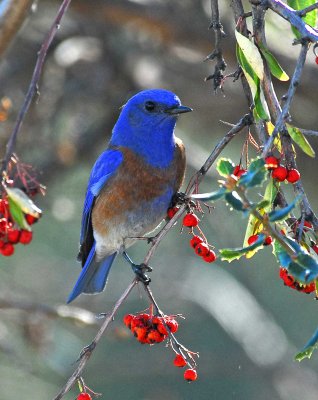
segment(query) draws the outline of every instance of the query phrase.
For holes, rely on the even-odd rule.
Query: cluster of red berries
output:
[[[217,257],[214,251],[210,249],[210,247],[206,240],[199,236],[193,234],[193,236],[190,241],[190,246],[194,249],[196,254],[200,256],[206,262],[211,263],[215,261]],[[192,212],[188,212],[184,217],[182,223],[183,226],[191,229],[192,234],[194,228],[198,227],[199,223],[199,218]],[[179,209],[178,207],[173,207],[168,209],[167,216],[170,220],[174,216]]]
[[[32,239],[32,231],[24,229],[22,229],[16,225],[11,215],[8,201],[5,197],[0,200],[0,254],[7,256],[11,256],[14,252],[14,245],[21,243],[26,245],[30,243]],[[37,218],[33,217],[32,215],[26,214],[25,219],[28,224],[31,225],[37,221]]]
[[[217,257],[215,253],[204,240],[202,237],[194,235],[190,241],[190,245],[194,250],[197,255],[201,256],[204,261],[210,263],[214,262],[215,261]]]
[[[273,156],[268,156],[265,160],[267,168],[267,169],[272,171],[272,175],[273,179],[275,179],[280,182],[287,180],[287,182],[294,184],[295,183],[300,179],[300,174],[298,170],[294,168],[288,169],[284,166],[282,166],[277,158]]]
[[[184,375],[184,379],[188,381],[189,382],[195,381],[197,378],[197,373],[195,369],[193,368],[189,368],[185,370]],[[185,367],[187,364],[186,360],[184,358],[181,354],[177,354],[173,362],[174,366],[181,368]]]
[[[89,393],[85,392],[80,393],[77,397],[77,400],[92,400],[92,398]]]
[[[255,234],[250,236],[247,241],[248,245],[251,245],[257,241],[259,237],[259,235]],[[267,246],[271,244],[272,244],[273,240],[271,236],[268,236],[264,239],[263,246]]]
[[[280,267],[279,274],[280,278],[283,280],[284,284],[285,285],[300,292],[307,293],[307,294],[311,293],[316,290],[316,287],[314,282],[312,282],[306,285],[296,281],[294,277],[288,273],[287,269]]]
[[[168,336],[168,328],[172,334],[178,331],[178,323],[173,316],[166,316],[162,317],[157,315],[152,316],[146,313],[142,313],[137,315],[129,314],[125,315],[123,321],[126,326],[130,329],[138,341],[143,344],[151,344],[163,342]]]

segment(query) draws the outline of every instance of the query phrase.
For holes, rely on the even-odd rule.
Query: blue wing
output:
[[[123,154],[118,150],[109,149],[102,153],[95,163],[91,172],[89,180],[83,209],[80,242],[82,245],[85,240],[87,233],[90,228],[91,211],[94,203],[95,197],[97,197],[107,181],[116,171],[122,162],[123,160]]]

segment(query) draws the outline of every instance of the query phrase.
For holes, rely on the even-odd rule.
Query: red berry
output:
[[[128,314],[124,316],[123,321],[125,325],[129,328],[130,328],[132,319],[134,318],[134,315],[130,314]]]
[[[267,236],[264,241],[263,245],[266,246],[270,245],[271,243],[272,245],[273,240],[271,236]]]
[[[199,244],[203,242],[203,238],[202,238],[199,236],[193,236],[191,240],[190,241],[190,246],[195,249],[195,247]]]
[[[178,329],[179,326],[177,321],[175,319],[171,318],[167,319],[165,320],[167,321],[165,321],[168,327],[171,332],[172,333],[176,333]]]
[[[7,219],[5,218],[1,218],[0,221],[0,233],[6,233],[9,227],[9,223]]]
[[[315,243],[312,247],[313,251],[318,255],[318,245],[316,244]],[[1,248],[1,243],[0,246]]]
[[[176,214],[179,209],[178,207],[172,207],[167,210],[167,215],[168,219],[172,219],[175,214]]]
[[[138,341],[143,342],[145,341],[147,334],[147,328],[143,326],[144,327],[135,327],[133,332],[135,337],[136,337]]]
[[[18,243],[20,235],[20,230],[16,229],[9,229],[7,233],[7,240],[11,243],[13,244]]]
[[[316,64],[318,65],[318,56],[316,56],[315,59]]]
[[[4,214],[8,212],[9,208],[8,201],[5,199],[0,199],[0,214]]]
[[[200,256],[204,257],[208,255],[210,251],[209,246],[205,243],[199,243],[195,248],[195,252]]]
[[[187,365],[187,362],[186,361],[181,354],[177,354],[173,362],[173,364],[177,367],[183,367]]]
[[[203,256],[203,260],[206,262],[211,263],[215,261],[217,257],[216,256],[215,252],[211,250],[210,250],[208,254],[205,256]]]
[[[0,249],[5,245],[5,241],[4,241],[0,239]]]
[[[300,174],[298,170],[296,169],[292,169],[288,170],[288,173],[286,178],[289,183],[296,183],[300,178]]]
[[[282,166],[278,166],[277,168],[272,171],[272,177],[277,180],[281,182],[285,180],[287,177],[288,172],[286,168]]]
[[[188,215],[187,213],[183,219],[183,225],[187,227],[195,227],[197,226],[199,221],[198,217],[194,214],[188,213]]]
[[[267,169],[271,170],[277,168],[279,165],[279,161],[276,157],[272,156],[269,156],[265,158],[265,161]]]
[[[158,343],[162,342],[165,338],[165,336],[161,335],[157,330],[153,329],[151,330],[150,330],[147,336],[147,341],[150,343]]]
[[[257,241],[259,237],[259,235],[251,235],[248,239],[247,241],[248,245],[251,245]]]
[[[20,243],[25,244],[29,244],[31,242],[33,235],[32,231],[25,230],[21,230],[19,241]]]
[[[81,393],[77,396],[77,400],[92,400],[92,397],[87,393],[81,392],[83,393]]]
[[[1,249],[0,247],[0,253],[5,256],[11,256],[14,252],[14,248],[13,244],[9,243],[5,243]]]
[[[184,379],[188,381],[188,382],[195,381],[197,378],[197,373],[195,369],[187,369],[184,373]]]
[[[245,169],[240,169],[236,175],[239,179],[243,174],[244,174],[248,171]]]
[[[236,165],[234,168],[233,173],[233,175],[237,176],[237,175],[240,170],[240,165]]]
[[[31,225],[38,221],[38,218],[35,217],[29,214],[26,214],[25,217],[26,220],[29,225]]]

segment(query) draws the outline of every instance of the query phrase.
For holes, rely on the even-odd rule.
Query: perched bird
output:
[[[155,229],[165,217],[173,196],[179,189],[183,181],[185,169],[185,151],[182,142],[174,135],[174,131],[178,115],[193,110],[180,104],[180,99],[172,92],[160,89],[141,91],[131,98],[123,107],[113,130],[111,139],[107,148],[96,161],[89,178],[82,217],[79,259],[82,263],[82,271],[67,301],[72,302],[80,293],[95,294],[104,290],[110,268],[117,254],[132,245],[136,239]]]

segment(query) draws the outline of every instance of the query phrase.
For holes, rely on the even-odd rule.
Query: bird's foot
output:
[[[149,266],[145,264],[141,264],[139,265],[135,264],[131,264],[131,266],[134,272],[140,281],[146,285],[148,285],[151,281],[151,279],[147,276],[145,272],[151,272],[152,270],[153,269]]]
[[[130,265],[133,271],[136,275],[139,280],[146,285],[148,285],[151,281],[151,280],[146,274],[146,272],[151,272],[152,270],[153,269],[149,266],[145,264],[135,264],[124,250],[123,255],[125,259]]]
[[[170,207],[180,206],[184,204],[186,204],[191,207],[195,206],[195,204],[189,197],[189,196],[182,192],[178,192],[174,194],[172,198]]]

